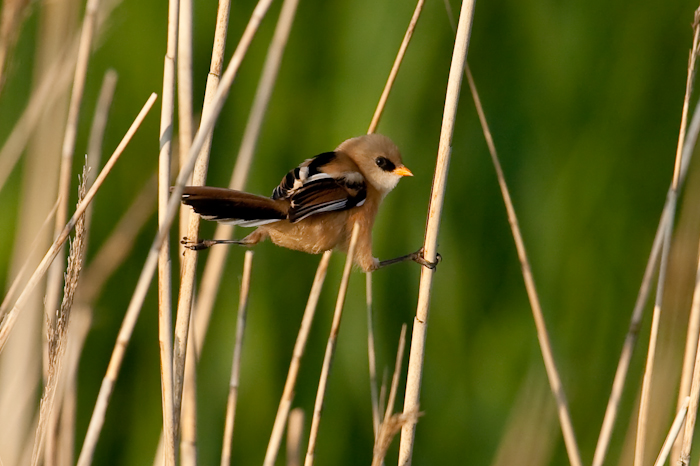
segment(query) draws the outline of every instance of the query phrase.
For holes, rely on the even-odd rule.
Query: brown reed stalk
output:
[[[272,40],[269,47],[259,82],[237,156],[235,165],[229,184],[230,189],[243,190],[247,179],[264,118],[277,77],[282,58],[291,29],[299,0],[285,0],[282,7]],[[225,248],[214,248],[208,255],[200,283],[200,291],[195,306],[195,313],[197,337],[200,347],[204,342],[215,299],[217,295],[229,249]],[[214,236],[215,238],[230,239],[234,230],[232,226],[228,225],[218,224]]]
[[[644,310],[649,293],[655,267],[658,260],[662,245],[663,234],[670,219],[672,186],[670,185],[645,271],[636,301],[614,379],[612,388],[594,456],[593,466],[598,466],[602,465],[610,440],[620,401],[631,359],[632,353],[638,337]],[[678,186],[683,187],[694,148],[700,133],[700,105],[696,105],[685,139],[682,153]]]
[[[152,94],[101,172],[81,203],[58,237],[54,242],[31,277],[12,308],[4,317],[0,325],[0,352],[2,351],[17,318],[33,289],[46,272],[50,264],[56,256],[60,248],[65,242],[70,232],[75,225],[79,217],[83,214],[115,164],[123,152],[155,101],[156,95]]]
[[[30,0],[5,0],[3,4],[0,20],[0,93],[4,86],[6,76],[4,72],[6,68],[6,64],[8,57],[12,54],[22,23],[26,17],[27,10],[30,4]]]
[[[359,225],[355,222],[352,232],[345,265],[336,303],[333,319],[324,357],[312,419],[308,445],[304,465],[307,466],[312,466],[314,459],[316,442],[323,408],[330,370],[333,360],[348,285],[350,273],[352,268],[356,244],[359,233]]]
[[[657,466],[663,466],[665,463],[668,457],[672,447],[682,428],[688,409],[690,398],[686,397],[677,413],[677,414],[666,438],[663,444],[660,452],[654,465]]]
[[[85,86],[87,71],[94,33],[96,28],[97,16],[100,0],[87,0],[78,49],[77,59],[61,153],[61,160],[59,172],[57,197],[60,201],[55,221],[54,237],[58,236],[66,223],[68,215],[68,202],[70,190],[72,169],[80,110]],[[49,319],[53,319],[53,312],[57,308],[63,281],[64,258],[65,250],[61,247],[48,272],[47,279],[45,300],[45,312]]]
[[[175,466],[177,461],[177,440],[179,432],[177,419],[180,413],[175,413],[173,389],[172,294],[172,273],[170,257],[170,245],[167,238],[162,242],[158,259],[158,313],[159,343],[164,440],[164,465]],[[175,82],[176,78],[176,59],[178,46],[179,0],[168,0],[168,24],[166,50],[164,61],[161,116],[160,121],[159,142],[158,223],[160,229],[164,227],[168,205],[171,176],[170,172],[172,153],[174,114],[176,94]]]
[[[221,110],[243,58],[262,19],[272,0],[261,0],[254,10],[233,56],[223,75],[212,102],[210,112],[204,114],[198,131],[192,143],[186,164],[180,170],[170,198],[163,227],[158,232],[153,241],[122,324],[98,398],[78,462],[78,466],[84,466],[91,462],[95,446],[104,421],[104,417],[123,358],[126,346],[131,336],[151,280],[155,271],[160,248],[168,233],[179,207],[184,185],[192,172],[198,155]]]
[[[197,258],[197,252],[185,248],[181,257],[181,266],[180,281],[173,347],[173,388],[174,424],[176,439],[179,433],[184,377],[192,302],[194,292]],[[202,111],[203,115],[209,112],[218,86],[223,63],[230,7],[230,0],[224,0],[219,2],[210,70],[207,79],[204,103]],[[205,185],[213,133],[213,129],[206,133],[194,167],[191,179],[191,185]],[[199,221],[201,217],[187,213],[188,223],[186,236],[192,238],[198,237]]]
[[[370,385],[370,393],[372,410],[373,430],[375,441],[379,433],[379,430],[382,419],[380,414],[377,384],[376,365],[376,358],[375,343],[373,323],[373,306],[372,283],[372,272],[366,272],[366,308],[368,335],[367,334],[368,356],[369,377]]]
[[[286,466],[301,466],[301,460],[302,446],[304,427],[304,411],[300,408],[294,408],[289,414],[289,418],[287,430],[286,457]]]
[[[387,452],[392,440],[401,428],[404,422],[400,422],[403,415],[393,416],[394,405],[396,396],[405,346],[406,331],[407,326],[403,323],[400,335],[391,387],[387,406],[380,426],[375,436],[375,440],[374,444],[372,466],[379,466],[383,464]]]
[[[197,437],[197,362],[198,356],[195,350],[195,344],[188,345],[188,354],[186,359],[185,378],[183,388],[183,399],[181,417],[180,462],[181,466],[194,466],[198,464]],[[194,319],[192,315],[189,335],[190,341],[194,342],[195,338],[194,333],[194,329],[192,323]]]
[[[425,259],[432,262],[437,259],[437,237],[446,187],[446,182],[454,124],[463,73],[466,60],[475,4],[474,0],[464,0],[462,5],[448,82],[446,99],[441,130],[438,158],[431,196],[423,251]],[[418,413],[419,405],[420,387],[422,376],[431,289],[434,270],[423,267],[421,271],[417,311],[414,320],[403,414]],[[415,437],[415,422],[408,422],[402,428],[399,455],[399,465],[403,466],[411,464],[413,446]]]
[[[377,106],[374,113],[369,127],[367,133],[371,134],[375,132],[382,115],[395,80],[423,8],[424,0],[418,0],[408,27],[403,39]],[[372,272],[366,272],[366,296],[368,331],[368,348],[370,391],[372,408],[373,426],[375,438],[378,434],[381,421],[381,416],[378,402],[377,389],[376,366],[376,357],[374,341],[373,319],[372,314]]]
[[[556,367],[552,348],[545,322],[526,250],[511,197],[481,103],[469,66],[466,66],[466,72],[467,78],[494,167],[506,208],[509,222],[514,239],[533,316],[536,327],[539,344],[542,354],[551,390],[554,395],[557,405],[560,423],[571,465],[582,465],[580,454],[576,441],[567,401],[561,378]]]
[[[36,432],[32,455],[32,465],[37,466],[41,458],[47,429],[51,424],[51,415],[53,410],[57,384],[61,375],[65,350],[67,345],[68,327],[73,302],[84,260],[85,216],[79,215],[75,227],[75,236],[70,246],[63,298],[60,308],[55,311],[55,320],[47,322],[48,332],[48,379],[40,403],[40,413],[38,427]],[[82,178],[79,187],[78,205],[82,202],[85,197],[88,167],[84,165]]]
[[[221,462],[221,466],[229,466],[231,462],[231,448],[234,426],[235,413],[237,405],[238,393],[240,378],[240,370],[243,340],[244,332],[246,323],[248,298],[250,286],[250,279],[252,266],[253,252],[249,250],[245,252],[243,272],[237,317],[236,332],[231,374],[226,413],[223,444]]]
[[[263,465],[268,466],[274,466],[282,439],[285,424],[289,415],[299,370],[301,358],[305,351],[306,345],[315,313],[331,255],[331,251],[325,251],[316,272],[295,344],[285,384],[269,441]]]
[[[49,67],[33,91],[26,106],[0,150],[0,190],[1,190],[28,143],[46,108],[52,107],[60,96],[64,94],[71,82],[72,71],[75,65],[78,45],[77,40],[69,43]]]
[[[700,8],[695,12],[693,44],[689,59],[686,84],[686,88],[681,117],[681,122],[675,160],[673,177],[669,194],[669,219],[664,233],[654,308],[653,312],[650,339],[642,388],[635,447],[635,466],[643,466],[646,440],[651,384],[653,377],[656,347],[663,300],[663,295],[674,222],[676,206],[687,125],[689,105],[695,74],[695,65],[700,44]],[[687,385],[690,369],[684,366],[683,380]],[[681,393],[687,392],[688,388],[684,384],[681,388]],[[685,352],[692,354],[692,350],[688,348]]]
[[[678,458],[678,464],[685,466],[689,465],[692,443],[698,408],[698,403],[700,396],[700,346],[696,346],[696,351],[692,377],[688,411],[684,432],[681,451]],[[696,277],[696,283],[693,296],[692,308],[695,308],[700,305],[700,268]]]
[[[29,249],[30,253],[17,274],[11,285],[7,291],[5,297],[0,305],[0,319],[3,319],[11,301],[14,298],[19,286],[24,280],[32,258],[38,252],[38,248],[46,229],[54,218],[58,205],[58,200],[56,202],[39,229]]]
[[[404,56],[409,44],[421,13],[424,4],[424,0],[418,0],[412,17],[403,39],[384,88],[369,127],[367,133],[370,134],[375,132],[380,120],[387,101],[397,75]]]
[[[192,0],[180,0],[178,35],[177,77],[178,99],[178,106],[179,166],[184,165],[194,133],[193,98],[193,54],[192,50],[193,46],[193,10]],[[180,206],[179,224],[179,238],[186,235],[189,222],[190,209],[184,205]],[[179,257],[182,259],[185,250],[184,245],[178,244]]]
[[[71,464],[74,439],[74,413],[69,407],[67,413],[63,406],[71,404],[63,397],[75,399],[76,395],[75,390],[64,390],[67,383],[66,377],[62,377],[58,384],[52,413],[47,431],[46,445],[44,451],[44,466],[52,466],[59,464]],[[101,164],[103,138],[108,119],[108,114],[112,101],[117,81],[117,73],[111,68],[104,75],[97,102],[88,140],[88,153],[86,157],[86,165],[88,169],[84,175],[86,186],[90,187],[94,181],[96,170]],[[87,250],[89,241],[92,216],[94,205],[90,204],[84,215],[83,249]],[[70,460],[60,463],[59,454],[70,455]],[[59,427],[61,422],[72,422],[71,427],[65,428]],[[70,339],[74,332],[70,331],[66,338]]]

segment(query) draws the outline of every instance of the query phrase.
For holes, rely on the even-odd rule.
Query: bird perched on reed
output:
[[[270,198],[225,188],[186,186],[182,195],[182,202],[190,207],[204,219],[257,229],[241,240],[213,240],[193,241],[183,238],[184,246],[195,250],[204,249],[216,244],[235,244],[251,246],[268,238],[276,245],[313,254],[332,249],[347,251],[353,226],[357,222],[359,231],[354,261],[366,272],[405,260],[413,260],[432,269],[437,265],[424,260],[421,250],[395,259],[380,261],[372,256],[372,227],[382,200],[398,183],[402,177],[414,175],[403,165],[399,148],[387,137],[376,133],[345,140],[332,152],[323,153],[305,161],[288,173],[274,190]]]

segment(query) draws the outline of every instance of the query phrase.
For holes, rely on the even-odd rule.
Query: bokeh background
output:
[[[477,2],[468,57],[519,217],[584,463],[591,461],[621,348],[673,171],[696,1],[680,0],[626,2],[602,0]],[[426,355],[414,464],[568,464],[501,195],[465,80],[458,112],[439,245],[443,259],[434,282]],[[412,1],[345,0],[314,2],[301,1],[247,184],[249,191],[266,195],[300,161],[365,132],[415,5]],[[452,30],[442,0],[427,1],[378,130],[395,140],[415,177],[403,180],[385,201],[374,230],[374,255],[385,259],[416,250],[422,243],[453,42]],[[236,464],[261,464],[318,258],[263,244],[256,246],[233,451]],[[118,2],[99,33],[89,69],[76,150],[74,181],[79,173],[94,105],[105,70],[114,68],[120,74],[103,148],[109,155],[150,93],[161,93],[168,3],[125,0]],[[373,441],[367,359],[364,275],[357,270],[352,277],[317,446],[317,464],[370,464]],[[152,464],[161,427],[156,291],[154,282],[131,341],[101,435],[94,464],[125,465]],[[647,462],[654,460],[673,417],[698,249],[700,178],[694,162],[679,204],[662,324]],[[47,113],[29,148],[0,191],[0,281],[7,289],[17,268],[18,243],[37,234],[21,222],[30,212],[42,220],[53,203],[67,98]],[[198,369],[198,431],[200,464],[217,464],[220,455],[243,253],[232,248]],[[80,447],[122,318],[157,227],[154,215],[99,298],[79,371],[76,448]],[[30,2],[7,65],[0,100],[0,141],[5,141],[27,102],[49,51],[45,42],[50,24],[65,36],[79,26],[85,5],[74,0]],[[160,100],[96,198],[87,263],[157,167]],[[208,185],[227,186],[281,1],[274,3],[251,46],[215,129]],[[420,267],[409,262],[374,273],[377,367],[392,369],[401,324],[413,322]],[[34,436],[29,426],[40,395],[41,355],[7,350],[0,361],[0,425]],[[306,409],[308,427],[344,256],[334,254],[301,370],[294,406]],[[648,305],[606,464],[629,464],[650,321]],[[195,2],[194,49],[194,109],[201,108],[213,37],[217,2]],[[230,57],[255,4],[244,0],[232,6],[226,57]],[[24,395],[24,421],[11,415],[19,402],[4,398],[18,378],[36,381]],[[12,346],[27,335],[40,344],[42,308],[35,305],[27,333],[13,335]],[[11,466],[14,447],[4,445],[0,457]],[[32,162],[32,150],[55,162]],[[203,224],[202,237],[212,235],[215,225]],[[26,357],[20,371],[7,360]],[[387,462],[396,461],[396,441]],[[45,198],[32,208],[30,198]]]

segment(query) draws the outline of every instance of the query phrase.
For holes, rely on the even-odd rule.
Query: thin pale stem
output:
[[[696,351],[689,400],[688,416],[687,416],[681,451],[679,457],[679,464],[683,466],[689,466],[692,443],[698,408],[698,402],[700,398],[700,344],[696,347]],[[700,299],[700,268],[696,279],[696,283],[693,298],[693,307],[697,306]]]
[[[684,400],[690,393],[693,370],[694,358],[700,332],[700,307],[693,306],[690,312],[679,391],[677,403],[677,409],[679,409]],[[685,142],[690,97],[693,85],[698,52],[700,45],[700,7],[695,13],[693,45],[689,57],[685,95],[683,105],[677,150],[676,163],[681,163],[683,146]],[[672,456],[678,458],[681,454],[681,437],[674,442]]]
[[[155,101],[157,94],[152,94],[131,126],[115,151],[98,176],[83,200],[77,207],[75,212],[56,239],[47,252],[20,295],[12,309],[5,315],[0,325],[0,352],[1,352],[20,313],[37,284],[47,271],[49,266],[58,253],[79,218],[85,211],[128,144]]]
[[[561,379],[556,366],[549,336],[540,303],[526,250],[515,211],[493,140],[470,69],[467,66],[466,71],[468,81],[496,173],[506,208],[509,222],[514,239],[528,296],[536,327],[539,344],[542,354],[551,390],[554,395],[557,405],[560,423],[571,465],[582,465],[580,454],[575,437],[567,400]]]
[[[174,392],[175,425],[176,430],[180,423],[180,413],[182,401],[182,392],[185,375],[189,328],[195,284],[197,260],[197,253],[189,249],[185,249],[181,258],[180,286],[179,290],[173,352],[174,372],[173,376]],[[211,62],[207,80],[202,114],[206,115],[210,111],[219,83],[224,60],[225,47],[230,8],[230,0],[220,0],[218,8]],[[198,186],[205,185],[213,133],[213,129],[206,133],[204,140],[195,164],[191,180],[191,184]],[[195,239],[198,235],[200,216],[187,213],[186,217],[188,222],[186,236]]]
[[[65,53],[60,54],[42,77],[41,81],[32,94],[26,107],[13,127],[12,131],[0,150],[0,188],[1,190],[19,159],[30,139],[46,108],[51,108],[59,97],[63,95],[71,82],[72,71],[75,64],[77,52],[77,41],[66,47]]]
[[[312,466],[314,461],[315,449],[325,397],[329,375],[333,359],[348,286],[350,273],[352,269],[353,261],[359,230],[359,224],[354,224],[348,250],[346,261],[336,303],[333,319],[324,357],[313,413],[308,446],[304,464],[307,466]]]
[[[271,42],[246,126],[229,185],[230,189],[243,190],[246,182],[259,136],[272,93],[298,4],[298,0],[286,0],[283,4],[273,37]],[[205,338],[215,299],[219,289],[224,268],[228,254],[228,248],[213,249],[207,258],[201,282],[199,295],[197,299],[195,312],[198,341],[203,344]],[[231,239],[233,232],[233,226],[218,224],[214,238]]]
[[[55,220],[54,237],[58,236],[66,223],[68,215],[68,203],[70,192],[73,159],[79,118],[94,33],[96,25],[99,0],[87,0],[81,31],[76,64],[66,126],[62,144],[57,197],[60,201]],[[63,248],[59,248],[57,258],[53,261],[47,276],[45,303],[45,313],[51,321],[58,306],[63,281],[64,259],[65,253]]]
[[[451,144],[458,101],[467,54],[475,4],[475,0],[465,0],[462,5],[448,81],[445,105],[443,116],[437,162],[429,208],[424,245],[424,258],[429,262],[435,262],[437,258],[437,239],[446,187],[447,176],[451,150]],[[422,266],[419,289],[418,304],[413,328],[403,414],[408,414],[418,412],[428,322],[429,306],[434,270]],[[415,436],[415,422],[407,422],[402,429],[399,451],[399,466],[411,465],[413,447]]]
[[[646,442],[648,415],[650,400],[651,382],[652,384],[659,324],[662,308],[664,288],[672,238],[677,196],[682,177],[683,156],[687,129],[687,118],[690,98],[695,72],[695,68],[700,42],[700,29],[698,25],[700,10],[696,12],[693,45],[689,60],[685,96],[683,106],[672,182],[668,197],[669,211],[669,219],[663,237],[663,242],[651,331],[642,389],[637,429],[637,434],[635,448],[635,466],[639,466],[643,464]],[[681,387],[681,394],[687,389],[687,381],[685,385]],[[689,375],[682,375],[687,380]]]
[[[404,56],[409,44],[421,13],[424,4],[424,0],[418,0],[412,17],[394,62],[387,81],[381,95],[379,103],[376,108],[369,127],[367,133],[370,134],[375,132],[380,120],[390,93],[397,75]]]
[[[379,123],[394,83],[421,13],[424,4],[424,0],[418,0],[412,16],[387,80],[374,113],[368,130],[368,134],[374,133]],[[381,422],[381,415],[378,402],[376,368],[376,357],[374,339],[373,321],[372,312],[372,272],[366,273],[366,299],[367,307],[369,371],[373,426],[375,439],[379,432],[379,426]]]
[[[178,104],[179,166],[184,166],[193,135],[193,67],[192,63],[193,57],[192,53],[193,41],[192,35],[193,31],[193,0],[180,0],[178,36],[177,78]],[[183,204],[180,208],[179,223],[179,237],[186,236],[191,211]],[[179,258],[182,260],[185,246],[179,245]]]
[[[688,410],[689,402],[689,397],[686,397],[681,406],[677,414],[661,449],[654,466],[663,466],[667,459],[673,445],[680,432]]]
[[[290,412],[287,433],[286,466],[301,466],[302,443],[304,427],[304,411],[300,408],[295,408]]]
[[[4,299],[0,306],[0,319],[3,318],[12,299],[21,283],[23,282],[30,263],[37,252],[44,233],[49,224],[54,218],[58,205],[58,199],[47,216],[42,225],[39,229],[29,249],[30,252],[27,256],[27,258],[17,274],[10,287],[7,291]]]
[[[198,155],[205,141],[206,136],[213,127],[226,99],[246,51],[271,1],[267,0],[258,4],[222,78],[211,107],[211,111],[204,115],[198,131],[192,143],[186,164],[181,168],[169,200],[165,221],[153,241],[128,308],[102,385],[78,462],[78,466],[87,466],[91,462],[97,440],[102,427],[107,406],[123,359],[126,346],[131,337],[137,319],[143,304],[151,280],[155,271],[160,248],[179,208],[184,185],[192,172]]]
[[[229,466],[231,462],[231,446],[234,428],[234,422],[238,396],[238,392],[240,380],[240,368],[244,333],[247,315],[247,308],[253,255],[253,251],[246,251],[244,259],[243,273],[237,318],[235,342],[233,356],[232,367],[226,413],[223,444],[221,462],[221,466]]]
[[[616,372],[611,392],[594,456],[593,466],[599,466],[603,464],[617,415],[620,401],[635,344],[639,333],[645,305],[648,297],[655,268],[662,248],[664,233],[667,229],[667,225],[671,220],[671,206],[673,183],[671,183],[668,192],[645,271],[631,319]],[[700,101],[696,106],[685,137],[681,160],[678,184],[679,190],[683,186],[696,142],[700,133]]]
[[[377,438],[381,421],[379,407],[376,368],[376,358],[374,334],[373,323],[373,313],[372,309],[373,305],[372,292],[372,272],[366,272],[366,304],[367,314],[368,336],[368,351],[369,369],[370,391],[372,410],[373,428],[375,439]]]
[[[383,464],[385,455],[392,438],[396,432],[396,424],[393,420],[392,414],[394,409],[394,405],[398,388],[399,379],[404,352],[407,326],[403,323],[400,335],[391,387],[388,401],[385,413],[378,433],[375,439],[372,466],[379,466]]]
[[[299,371],[301,360],[305,350],[320,294],[325,278],[331,254],[331,251],[326,251],[323,255],[316,272],[295,344],[285,384],[271,434],[263,465],[268,466],[274,466],[277,455],[281,444],[284,428],[287,421],[294,396],[294,392]]]
[[[174,419],[180,415],[175,413],[173,397],[172,284],[172,275],[169,240],[165,239],[161,246],[158,259],[158,331],[160,360],[162,405],[164,437],[164,465],[175,466],[177,459],[177,440],[179,433],[178,424]],[[179,8],[179,0],[168,0],[168,24],[166,50],[164,60],[162,94],[162,102],[159,137],[160,148],[158,162],[158,224],[161,229],[165,224],[168,205],[171,176],[170,172],[172,152],[175,100],[176,59],[178,44]]]

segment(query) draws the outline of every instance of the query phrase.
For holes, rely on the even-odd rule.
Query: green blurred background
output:
[[[477,2],[468,56],[519,217],[584,463],[591,461],[620,351],[673,170],[696,2],[680,0],[626,2],[601,0]],[[443,261],[435,275],[421,402],[413,464],[568,464],[501,195],[465,80],[458,112],[439,245]],[[412,1],[341,0],[315,3],[301,0],[247,185],[249,191],[268,195],[287,170],[302,160],[365,132],[415,5]],[[415,250],[422,242],[454,36],[442,1],[428,0],[378,130],[394,139],[413,173],[385,201],[374,230],[374,255],[385,259]],[[318,257],[280,249],[269,243],[256,246],[233,451],[235,464],[261,464]],[[150,93],[161,93],[168,2],[122,1],[107,21],[91,60],[76,152],[75,174],[82,160],[95,101],[104,72],[112,67],[120,74],[103,150],[109,155]],[[370,464],[373,443],[367,356],[363,274],[356,270],[352,278],[318,441],[317,464]],[[161,425],[156,293],[152,285],[117,383],[93,464],[134,465],[152,463]],[[659,378],[665,381],[651,394],[656,408],[648,459],[656,455],[673,416],[686,321],[697,257],[697,170],[694,164],[680,204],[662,332]],[[219,462],[234,334],[243,251],[233,247],[198,370],[198,429],[200,465]],[[125,311],[156,228],[154,217],[139,237],[135,250],[110,280],[98,303],[79,373],[77,445],[79,449]],[[160,100],[96,198],[88,261],[112,230],[118,218],[157,167]],[[215,129],[208,185],[227,186],[280,4],[275,1],[247,55]],[[420,267],[410,262],[374,273],[376,342],[379,369],[392,367],[402,323],[411,325],[416,305]],[[5,140],[29,98],[42,5],[35,1],[21,31],[0,98],[0,140]],[[344,256],[334,255],[302,366],[294,406],[306,409],[308,427]],[[634,405],[640,386],[650,319],[648,306],[639,346],[635,353],[607,463],[629,462],[628,428],[634,427]],[[21,161],[0,193],[0,282],[9,286],[10,257],[15,239],[25,165]],[[195,2],[194,51],[195,109],[201,108],[213,37],[216,2]],[[230,57],[255,3],[247,0],[232,4],[226,57]],[[530,435],[543,445],[538,457],[526,447],[506,447]],[[531,408],[529,428],[517,423],[516,406]],[[202,225],[202,237],[213,234],[214,224]],[[84,7],[80,4],[72,15],[77,23]],[[387,463],[396,461],[396,441]]]

